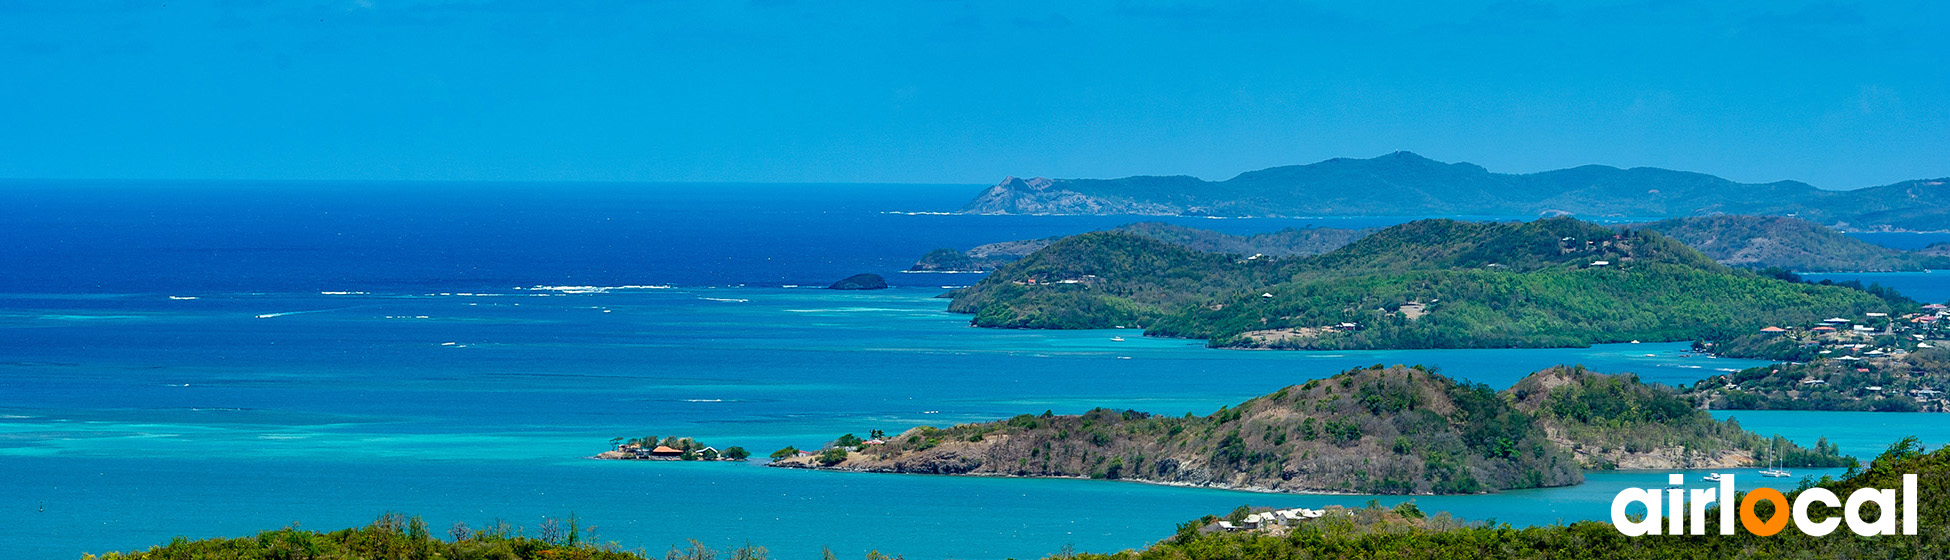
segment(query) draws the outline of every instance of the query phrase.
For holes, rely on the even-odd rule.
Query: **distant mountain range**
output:
[[[1496,173],[1470,163],[1443,163],[1405,151],[1368,159],[1337,158],[1312,164],[1269,168],[1214,182],[1188,176],[1140,176],[1117,179],[1007,179],[983,192],[960,211],[977,214],[1112,214],[1207,216],[1551,216],[1668,218],[1725,214],[1795,216],[1849,231],[1950,231],[1950,178],[1919,180],[1847,191],[1827,191],[1794,180],[1751,185],[1701,173],[1652,168],[1623,169],[1598,164],[1527,174]]]

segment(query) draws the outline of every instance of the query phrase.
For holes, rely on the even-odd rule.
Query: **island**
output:
[[[838,281],[828,286],[828,289],[837,290],[875,290],[888,288],[884,278],[879,275],[870,273],[861,273]]]
[[[744,461],[750,457],[749,451],[736,445],[722,450],[701,443],[692,438],[671,436],[660,440],[654,435],[639,438],[615,438],[611,440],[612,449],[594,456],[595,459],[618,460],[689,461]]]
[[[1133,410],[1095,409],[1080,415],[1027,414],[1003,420],[939,428],[920,426],[894,436],[862,440],[848,435],[813,452],[789,448],[773,454],[775,467],[894,473],[1105,479],[1268,492],[1402,494],[1467,494],[1580,484],[1585,469],[1676,469],[1727,468],[1771,464],[1829,467],[1854,464],[1824,440],[1807,449],[1781,438],[1765,438],[1741,429],[1736,422],[1716,420],[1668,387],[1646,384],[1629,375],[1604,375],[1573,366],[1535,372],[1504,392],[1453,380],[1425,367],[1376,365],[1285,388],[1205,416],[1160,416]]]
[[[1073,329],[1143,327],[1145,335],[1205,339],[1213,347],[1328,350],[1351,349],[1576,347],[1604,342],[1726,340],[1770,325],[1807,323],[1831,316],[1904,312],[1916,303],[1891,292],[1793,281],[1773,272],[1728,267],[1653,230],[1607,227],[1566,217],[1523,222],[1469,222],[1441,219],[1419,220],[1382,229],[1324,254],[1281,258],[1202,251],[1140,235],[1110,231],[1070,236],[995,271],[974,286],[952,292],[950,311],[970,314],[979,327]]]
[[[1566,215],[1667,218],[1723,214],[1794,216],[1853,231],[1950,231],[1950,179],[1923,179],[1846,191],[1823,190],[1794,180],[1748,185],[1705,174],[1645,167],[1628,169],[1594,165],[1525,174],[1496,173],[1470,163],[1444,163],[1405,151],[1367,159],[1337,158],[1311,164],[1278,167],[1242,173],[1222,182],[1186,176],[1140,176],[1117,179],[1008,178],[980,193],[960,210],[972,214],[1068,214],[1244,217],[1371,216],[1547,216]]]

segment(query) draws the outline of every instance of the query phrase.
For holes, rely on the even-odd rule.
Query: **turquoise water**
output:
[[[545,516],[580,515],[603,539],[654,551],[694,538],[716,547],[760,543],[788,558],[812,557],[822,545],[853,558],[872,548],[917,559],[1039,557],[1068,546],[1099,551],[1141,546],[1169,534],[1177,523],[1244,504],[1295,506],[1366,503],[1367,496],[1278,496],[1100,481],[930,477],[789,471],[748,464],[625,463],[584,460],[616,436],[685,435],[765,453],[786,445],[817,445],[838,435],[1104,407],[1200,414],[1296,383],[1371,363],[1435,365],[1451,375],[1503,388],[1530,371],[1566,362],[1678,384],[1757,362],[1686,357],[1680,344],[1617,345],[1586,349],[1298,353],[1207,350],[1195,341],[1145,339],[1130,331],[1048,332],[975,330],[933,297],[941,285],[974,283],[975,275],[898,273],[926,250],[1077,233],[1155,218],[1124,216],[946,216],[982,186],[872,185],[140,182],[10,181],[0,182],[0,219],[9,248],[0,252],[0,475],[0,558],[60,558],[153,545],[174,536],[236,536],[293,523],[324,530],[364,524],[387,509],[422,515],[436,526],[503,520],[535,528]],[[1426,510],[1524,524],[1604,517],[1619,487],[1664,485],[1663,473],[1592,473],[1584,486],[1476,496],[1416,498]],[[1825,435],[1858,456],[1872,456],[1901,434],[1950,443],[1939,416],[1856,413],[1735,413],[1748,427],[1809,443]],[[1167,220],[1244,235],[1293,227],[1381,227],[1410,217]],[[1950,300],[1950,276],[1938,274],[1830,275],[1892,285],[1921,300]],[[899,288],[870,294],[782,288],[822,284],[859,272],[880,272]],[[587,294],[511,288],[541,284],[676,284]],[[1907,248],[1936,238],[1866,234],[1863,239]]]
[[[1170,414],[1198,413],[1351,367],[1380,363],[1433,364],[1449,375],[1503,387],[1533,370],[1565,362],[1677,383],[1759,362],[1684,356],[1684,344],[1612,345],[1586,349],[1298,353],[1210,350],[1193,341],[1140,338],[1135,331],[1007,331],[972,329],[929,289],[905,288],[867,293],[771,288],[667,288],[580,294],[509,289],[473,294],[14,294],[0,299],[0,473],[0,526],[14,528],[5,557],[51,558],[152,545],[173,536],[243,535],[295,522],[318,529],[359,525],[392,508],[424,516],[437,526],[504,519],[534,528],[545,515],[577,514],[604,539],[655,551],[694,538],[716,547],[755,542],[788,557],[807,557],[825,545],[848,557],[876,549],[913,558],[1039,557],[1067,546],[1098,551],[1137,547],[1168,535],[1176,523],[1246,504],[1307,506],[1365,503],[1370,497],[1269,495],[1100,481],[1003,479],[804,472],[741,464],[652,464],[585,460],[615,436],[684,435],[764,453],[786,445],[817,445],[842,433],[987,420],[1028,412],[1077,412],[1101,405]],[[1622,487],[1663,485],[1663,473],[1594,473],[1583,486],[1477,496],[1416,498],[1425,510],[1524,524],[1605,517],[1610,497]],[[1871,456],[1899,434],[1915,434],[1938,446],[1950,435],[1934,415],[1735,413],[1747,427],[1809,442],[1824,435],[1858,456]]]

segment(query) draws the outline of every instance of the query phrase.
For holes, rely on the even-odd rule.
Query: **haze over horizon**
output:
[[[1033,2],[824,4],[783,0],[701,4],[564,2],[542,6],[490,0],[339,0],[298,4],[237,0],[216,2],[91,2],[0,6],[0,61],[10,77],[0,96],[0,178],[839,182],[991,184],[1008,175],[1079,178],[1182,174],[1220,181],[1244,171],[1406,150],[1445,162],[1469,161],[1499,173],[1527,173],[1590,164],[1696,171],[1748,183],[1793,180],[1840,190],[1950,174],[1950,56],[1934,29],[1950,9],[1935,3],[1752,2],[1691,6],[1644,2],[1588,2],[1568,7],[1518,2],[1376,2],[1353,7],[1285,3],[1110,0],[1049,8]]]

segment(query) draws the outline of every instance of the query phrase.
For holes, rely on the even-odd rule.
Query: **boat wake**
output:
[[[273,318],[293,315],[312,314],[355,309],[359,306],[346,307],[327,309],[293,311],[269,313],[255,315],[254,318],[261,319]]]

